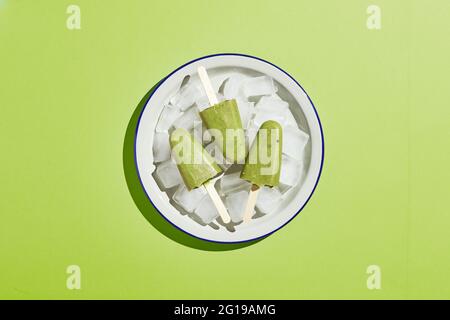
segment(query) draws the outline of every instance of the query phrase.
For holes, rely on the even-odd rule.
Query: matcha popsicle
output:
[[[200,66],[198,69],[198,73],[208,98],[210,105],[210,107],[200,112],[200,116],[211,134],[214,138],[215,143],[219,146],[223,154],[224,158],[233,163],[238,163],[243,161],[245,157],[245,137],[239,110],[235,99],[226,100],[219,102],[211,85],[206,71],[204,67]]]
[[[214,186],[214,182],[224,173],[215,161],[203,147],[189,132],[182,128],[178,128],[171,133],[169,140],[173,156],[177,164],[178,169],[188,190],[191,190],[200,187],[204,187],[215,205],[224,223],[230,223],[230,217],[223,203]]]
[[[241,178],[253,184],[249,194],[243,217],[244,222],[249,221],[253,214],[258,192],[262,186],[274,187],[279,185],[281,166],[282,142],[282,127],[278,122],[270,120],[263,123],[259,129],[255,140],[247,156],[245,164],[241,173]]]

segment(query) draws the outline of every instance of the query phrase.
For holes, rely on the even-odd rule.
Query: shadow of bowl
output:
[[[238,249],[252,245],[262,240],[262,239],[247,242],[237,243],[221,243],[202,240],[188,234],[178,229],[168,222],[156,209],[150,201],[142,186],[139,178],[135,160],[135,136],[138,123],[140,116],[152,93],[158,87],[159,81],[147,93],[140,101],[132,115],[126,130],[123,147],[123,165],[125,177],[129,191],[136,205],[142,214],[151,225],[167,237],[183,245],[193,248],[208,251],[225,251]]]

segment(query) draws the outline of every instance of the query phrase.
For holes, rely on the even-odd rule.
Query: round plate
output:
[[[323,133],[317,112],[310,98],[298,82],[282,69],[267,61],[251,56],[239,54],[217,54],[200,58],[189,62],[175,70],[160,82],[150,96],[140,116],[137,126],[135,141],[135,158],[138,174],[143,188],[149,199],[158,212],[169,222],[179,229],[193,236],[204,240],[225,243],[232,243],[250,241],[264,237],[276,231],[285,225],[297,215],[305,206],[314,191],[319,179],[323,165],[324,149]],[[192,81],[198,81],[196,70],[201,64],[207,69],[210,76],[224,74],[237,70],[252,75],[268,75],[274,79],[284,100],[288,101],[292,112],[300,128],[310,135],[310,139],[306,148],[305,172],[300,184],[283,197],[282,203],[274,213],[253,220],[249,223],[237,225],[233,233],[222,227],[217,230],[209,226],[202,226],[187,216],[181,214],[170,202],[166,193],[160,190],[152,174],[155,169],[152,149],[155,130],[160,113],[172,94],[178,90],[185,76],[190,75]]]

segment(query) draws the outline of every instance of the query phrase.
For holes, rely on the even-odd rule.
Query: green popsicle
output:
[[[200,112],[200,116],[211,134],[215,138],[215,142],[221,150],[225,158],[232,163],[238,163],[243,161],[245,157],[245,136],[238,107],[235,99],[230,100],[226,100],[213,105],[210,107]]]
[[[245,165],[241,173],[241,178],[246,180],[259,187],[266,186],[272,187],[280,185],[279,184],[281,165],[282,143],[282,127],[277,121],[270,120],[263,123],[258,131],[256,138],[247,156]]]
[[[203,147],[189,132],[179,127],[170,134],[170,145],[179,170],[188,191],[201,186],[211,179],[222,173],[222,170],[215,161]]]

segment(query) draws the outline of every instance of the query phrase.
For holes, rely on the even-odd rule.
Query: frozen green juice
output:
[[[226,100],[216,104],[200,112],[200,116],[214,139],[215,142],[221,150],[225,159],[233,163],[243,162],[246,153],[245,146],[245,136],[238,107],[235,99],[230,100]]]
[[[282,144],[282,127],[277,121],[270,120],[263,123],[258,131],[256,138],[247,156],[245,165],[241,173],[241,178],[246,180],[259,187],[266,186],[273,187],[279,185],[281,166]]]
[[[203,147],[189,132],[180,128],[173,131],[170,136],[170,145],[172,150],[172,154],[177,163],[178,168],[185,184],[189,191],[199,187],[222,172],[222,170],[215,161]]]

